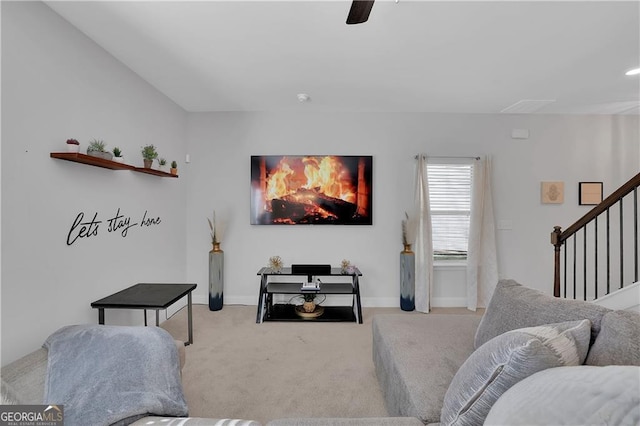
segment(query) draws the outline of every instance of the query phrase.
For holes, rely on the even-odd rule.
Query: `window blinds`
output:
[[[472,164],[427,164],[432,225],[433,252],[436,257],[465,257],[467,252],[471,204]]]

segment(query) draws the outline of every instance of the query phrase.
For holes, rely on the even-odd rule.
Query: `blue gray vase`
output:
[[[415,308],[415,256],[411,249],[411,245],[407,244],[404,249],[400,254],[400,306],[403,311],[413,311]]]
[[[223,286],[224,253],[220,248],[220,243],[214,243],[213,248],[209,253],[209,309],[213,311],[221,310],[223,306],[223,294],[224,284]]]

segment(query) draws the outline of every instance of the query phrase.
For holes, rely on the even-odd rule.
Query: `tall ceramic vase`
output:
[[[410,244],[405,244],[404,249],[400,254],[400,306],[403,311],[413,311],[415,308],[415,256]]]
[[[221,310],[223,306],[223,297],[224,283],[223,279],[224,259],[224,253],[220,248],[220,243],[213,243],[213,247],[209,254],[209,310],[214,311]]]

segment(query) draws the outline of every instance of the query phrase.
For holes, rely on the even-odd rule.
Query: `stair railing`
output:
[[[638,188],[640,184],[640,172],[632,178],[563,232],[560,226],[555,226],[551,236],[551,242],[554,246],[554,296],[578,299],[581,291],[583,300],[592,300],[621,288],[638,280],[639,257],[638,252]],[[583,286],[577,286],[580,281]],[[567,293],[572,289],[572,294]]]

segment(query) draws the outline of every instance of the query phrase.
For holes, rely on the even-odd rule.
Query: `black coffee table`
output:
[[[128,288],[91,303],[91,307],[98,309],[98,324],[104,324],[104,309],[144,309],[144,324],[147,325],[146,310],[156,310],[156,326],[159,326],[159,309],[166,309],[174,303],[186,295],[188,298],[188,342],[185,342],[185,346],[193,343],[192,308],[192,292],[197,286],[197,284],[142,283],[139,283]]]

